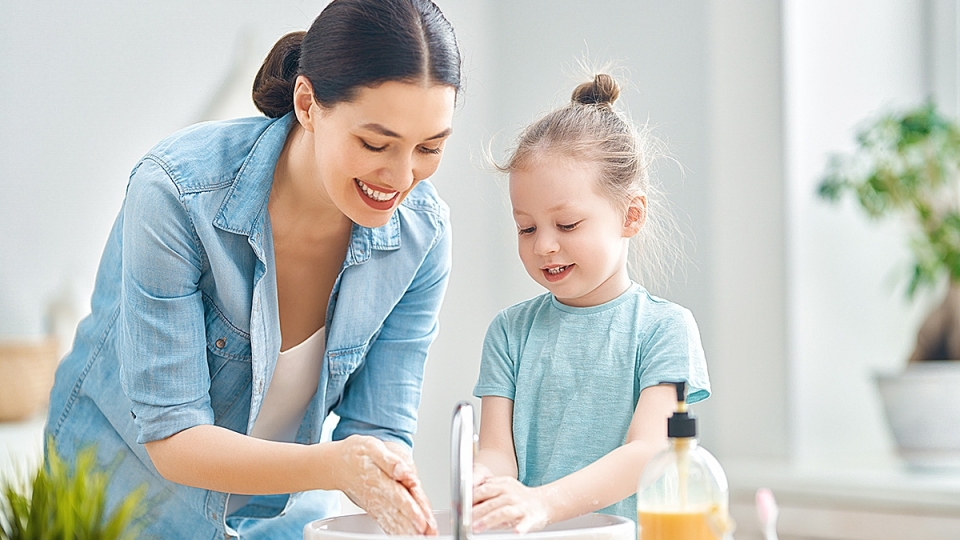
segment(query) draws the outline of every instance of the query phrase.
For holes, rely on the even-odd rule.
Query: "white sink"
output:
[[[522,535],[523,540],[636,540],[636,527],[634,522],[623,517],[600,514],[589,514],[550,525],[543,530]],[[382,539],[386,535],[373,519],[364,513],[317,520],[308,524],[304,527],[304,540],[371,540]],[[452,538],[452,526],[451,511],[446,510],[435,512],[439,528],[438,540],[448,540]],[[492,531],[472,535],[487,540],[515,540],[521,536],[511,532],[499,531]],[[392,536],[390,540],[418,539],[423,540],[423,536]]]

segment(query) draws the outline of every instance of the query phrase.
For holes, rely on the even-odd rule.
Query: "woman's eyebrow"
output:
[[[380,124],[376,123],[369,123],[359,126],[363,129],[369,130],[384,136],[401,139],[403,138],[402,136]],[[447,128],[439,133],[424,140],[433,140],[443,138],[449,136],[453,132],[452,128]]]

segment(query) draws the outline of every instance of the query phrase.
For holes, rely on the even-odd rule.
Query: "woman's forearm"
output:
[[[619,501],[635,493],[638,481],[643,468],[650,459],[666,446],[653,444],[643,441],[634,441],[625,444],[584,468],[558,480],[537,488],[549,502],[550,522],[557,522],[601,509]]]
[[[181,484],[216,491],[245,494],[267,494],[288,493],[316,489],[340,489],[336,472],[341,458],[336,442],[307,445],[269,441],[243,435],[221,427],[210,425],[199,425],[182,431],[168,438],[145,444],[148,454],[161,475],[168,480]]]

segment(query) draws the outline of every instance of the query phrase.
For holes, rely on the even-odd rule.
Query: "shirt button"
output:
[[[216,340],[215,344],[218,349],[221,349],[225,347],[226,342],[224,338],[220,338]]]

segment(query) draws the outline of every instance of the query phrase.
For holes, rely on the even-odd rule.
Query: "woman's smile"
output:
[[[390,210],[398,196],[399,192],[364,183],[364,182],[354,177],[354,183],[361,198],[368,206],[377,210]]]

